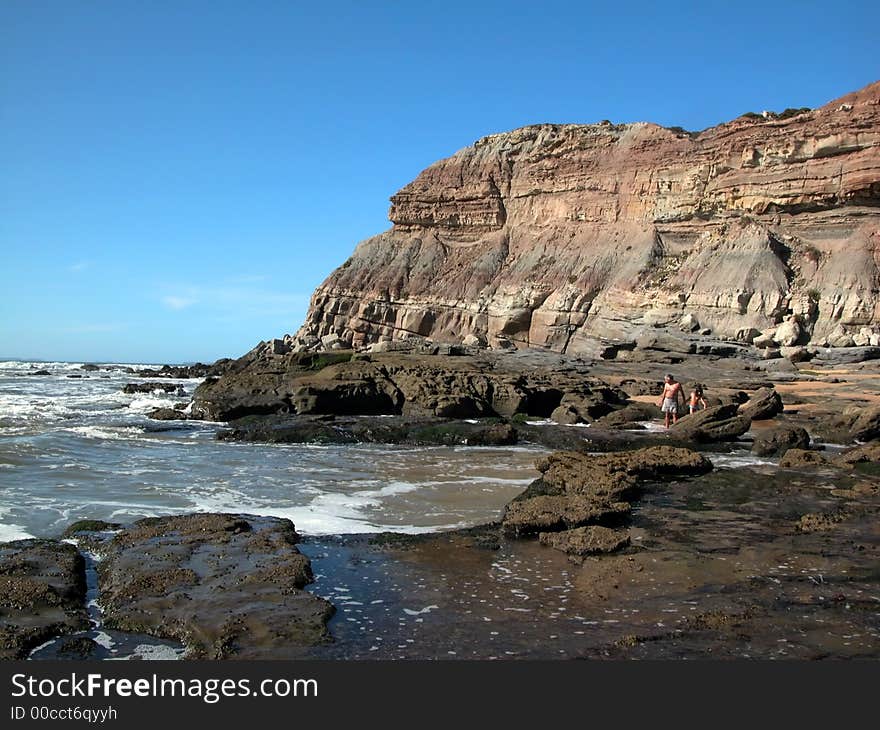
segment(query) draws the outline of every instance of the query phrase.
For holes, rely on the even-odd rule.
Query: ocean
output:
[[[196,421],[167,422],[148,419],[147,412],[188,402],[200,380],[140,378],[125,371],[159,366],[114,363],[101,365],[99,371],[85,371],[82,363],[0,361],[0,542],[30,537],[56,537],[72,522],[85,518],[127,523],[143,517],[193,512],[223,511],[290,518],[303,535],[390,531],[416,533],[473,525],[498,518],[504,505],[538,475],[533,462],[545,451],[539,447],[411,447],[376,445],[272,445],[227,443],[214,438],[224,424]],[[125,394],[124,384],[154,381],[181,386],[176,393]]]

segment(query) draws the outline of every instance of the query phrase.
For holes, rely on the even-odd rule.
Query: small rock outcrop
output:
[[[629,499],[649,481],[702,474],[712,470],[712,464],[703,456],[688,449],[657,446],[630,451],[597,455],[574,452],[556,452],[535,464],[542,475],[506,507],[502,520],[502,530],[511,537],[524,537],[546,532],[557,532],[596,524],[607,525],[617,523],[627,516],[631,508]]]
[[[745,403],[739,406],[738,411],[740,415],[748,417],[751,420],[763,420],[772,418],[782,412],[784,407],[780,396],[776,390],[772,388],[761,388]]]
[[[807,431],[801,427],[789,425],[780,425],[773,428],[761,431],[755,435],[751,451],[755,455],[763,457],[772,456],[781,456],[791,449],[807,450],[810,445],[810,437]]]
[[[85,629],[89,626],[85,605],[86,585],[84,559],[73,545],[52,540],[28,539],[0,544],[0,659],[25,659],[32,648],[57,635]]]
[[[751,424],[751,420],[748,416],[738,413],[738,407],[735,403],[711,407],[679,419],[678,423],[670,427],[669,431],[671,435],[680,440],[704,443],[735,440],[747,432]]]
[[[184,642],[191,658],[284,658],[328,638],[326,624],[333,611],[332,605],[302,589],[312,580],[310,561],[295,547],[298,537],[289,519],[208,513],[143,519],[113,536],[101,549],[104,558],[99,565],[99,582],[107,628],[150,634]]]

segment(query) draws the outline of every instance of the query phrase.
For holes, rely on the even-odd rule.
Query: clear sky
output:
[[[700,130],[750,111],[820,105],[880,78],[878,2],[597,2],[579,1],[311,2],[154,0],[0,0],[0,357],[177,362],[238,356],[258,342],[299,328],[312,291],[364,239],[387,228],[388,198],[426,166],[488,134],[540,122],[648,121]]]

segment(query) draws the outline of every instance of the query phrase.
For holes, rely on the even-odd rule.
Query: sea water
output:
[[[537,476],[533,463],[544,451],[537,447],[409,447],[393,445],[271,445],[217,441],[216,434],[225,424],[197,421],[155,421],[146,416],[152,409],[189,403],[199,379],[139,378],[124,369],[154,367],[113,362],[91,372],[82,369],[82,363],[0,361],[0,542],[28,537],[55,537],[77,519],[99,519],[123,524],[147,516],[216,511],[288,517],[302,534],[362,533],[383,531],[424,532],[477,524],[499,518],[502,506]],[[125,394],[122,386],[152,381],[181,386],[181,394],[161,392]],[[39,370],[48,370],[51,375],[34,375]]]

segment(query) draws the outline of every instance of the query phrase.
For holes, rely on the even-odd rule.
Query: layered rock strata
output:
[[[275,349],[357,348],[419,336],[443,342],[596,354],[601,341],[633,343],[644,328],[662,324],[771,347],[880,345],[880,81],[815,110],[789,110],[782,114],[749,114],[698,133],[651,124],[537,125],[489,136],[431,166],[391,198],[391,229],[367,240],[315,291],[305,322],[295,337],[275,341]]]

